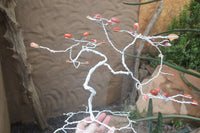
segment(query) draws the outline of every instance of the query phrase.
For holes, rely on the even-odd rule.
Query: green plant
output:
[[[149,116],[147,117],[153,116],[153,108],[152,99],[149,99],[148,110],[147,116]],[[152,120],[148,120],[147,123],[147,133],[151,133],[152,131]]]
[[[156,133],[162,133],[162,125],[163,121],[162,123],[163,120],[162,113],[159,112],[158,115],[157,123],[155,128],[153,131],[153,127],[152,120],[148,120],[147,123],[147,133],[153,133],[151,132]],[[147,116],[149,117],[153,116],[153,106],[152,99],[149,99],[148,109]]]
[[[162,129],[163,125],[162,127],[163,121],[162,113],[159,112],[158,115],[157,123],[155,128],[153,132],[154,133],[162,133]]]
[[[171,122],[176,129],[179,130],[183,127],[183,122],[179,120],[172,120]]]
[[[197,91],[200,91],[200,89],[195,86],[187,80],[183,74],[183,73],[180,72],[180,75],[184,82],[191,88]]]
[[[177,39],[171,42],[172,46],[173,47],[167,48],[163,48],[162,51],[165,56],[164,55],[164,60],[167,60],[167,62],[174,64],[174,63],[180,66],[182,66],[188,69],[193,69],[199,72],[200,72],[200,29],[200,3],[196,2],[197,1],[192,0],[188,6],[185,6],[184,10],[180,12],[180,13],[178,18],[175,17],[172,21],[170,26],[168,26],[168,31],[175,30],[175,31],[179,31],[179,39]],[[178,29],[185,29],[185,30],[189,29],[194,32],[186,32],[183,30],[176,30]]]
[[[174,126],[176,128],[179,130],[183,127],[183,122],[179,120],[176,119],[179,119],[186,119],[195,121],[199,121],[200,123],[200,118],[195,117],[191,116],[183,115],[162,115],[162,114],[160,111],[157,116],[153,116],[153,108],[152,99],[149,99],[148,109],[147,116],[148,117],[140,118],[142,117],[138,118],[138,116],[142,113],[138,113],[138,111],[136,107],[129,115],[129,117],[130,119],[135,121],[137,125],[137,123],[143,121],[147,121],[147,133],[162,133],[163,121],[163,119],[174,119],[176,120],[171,121],[171,122]],[[152,120],[156,120],[157,119],[156,127],[155,127],[153,131],[153,127]],[[184,129],[183,131],[188,131],[188,129]],[[145,113],[144,110],[143,113]]]
[[[129,114],[129,118],[131,119],[135,119],[142,115],[142,114],[146,113],[145,109],[141,112],[138,111],[137,106],[135,106],[134,110],[132,110]]]

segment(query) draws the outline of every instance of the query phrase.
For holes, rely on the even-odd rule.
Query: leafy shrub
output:
[[[170,63],[174,63],[180,66],[182,66],[188,69],[193,69],[199,72],[200,72],[200,32],[190,32],[182,31],[184,32],[177,33],[175,34],[179,34],[179,39],[177,39],[171,42],[172,46],[173,47],[161,49],[164,55],[165,55],[164,60],[165,60]],[[172,21],[167,30],[182,29],[199,29],[200,31],[200,3],[197,2],[192,0],[188,6],[184,6],[186,7],[180,12],[179,17],[175,17]]]

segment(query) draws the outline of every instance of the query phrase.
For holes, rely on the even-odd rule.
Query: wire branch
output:
[[[162,2],[160,2],[155,14],[154,15],[151,20],[144,33],[144,36],[147,36],[155,23],[159,17],[162,11],[163,0],[160,1]],[[138,71],[140,60],[139,58],[136,58],[135,63],[133,70],[133,72],[136,78],[138,79]],[[144,46],[145,40],[140,40],[139,48],[137,50],[137,56],[140,56],[143,48]],[[134,87],[132,90],[130,98],[130,101],[134,101],[133,97],[136,92],[136,88]]]

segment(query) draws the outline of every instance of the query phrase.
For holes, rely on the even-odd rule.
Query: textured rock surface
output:
[[[184,5],[188,4],[190,0],[175,0],[177,1],[169,0],[164,0],[163,5],[163,9],[161,14],[158,20],[153,27],[150,34],[152,34],[152,35],[157,33],[164,32],[169,24],[170,24],[172,19],[180,12]],[[153,2],[155,3],[147,4],[140,6],[140,15],[139,17],[140,31],[143,32],[150,21],[155,12],[159,2]],[[144,2],[149,0],[141,0],[141,2]]]
[[[175,74],[175,76],[163,75],[164,74],[159,75],[159,77],[154,80],[149,84],[143,88],[144,92],[145,93],[149,92],[151,89],[156,88],[160,88],[161,92],[168,92],[170,96],[177,94],[189,94],[200,103],[200,92],[196,92],[186,85],[180,76],[179,71],[176,70],[164,65],[162,71],[167,73],[171,73]],[[163,100],[157,99],[153,99],[153,112],[156,113],[161,112],[164,114],[179,114],[190,115],[198,117],[200,117],[200,111],[199,113],[200,107],[200,106],[195,106],[187,104],[181,104],[169,101],[170,102],[166,102]],[[143,109],[147,109],[148,107],[148,102],[144,101],[141,95],[139,98],[137,102],[137,106],[139,111],[143,111]],[[200,80],[192,76],[189,76],[191,77],[187,79],[190,81],[195,81],[196,85],[196,87],[200,88]],[[157,72],[159,67],[157,67],[153,74],[154,76]],[[179,98],[179,100],[187,100],[185,99]]]
[[[131,29],[132,24],[138,21],[138,7],[125,5],[120,1],[108,1],[104,0],[100,1],[87,0],[83,1],[76,0],[72,1],[61,0],[57,1],[48,0],[44,1],[18,0],[17,3],[16,14],[17,20],[21,26],[23,32],[24,40],[27,49],[28,59],[32,66],[33,79],[39,94],[45,116],[49,117],[61,115],[64,112],[75,111],[83,107],[83,104],[87,105],[87,101],[89,93],[83,89],[82,85],[89,69],[102,59],[92,54],[83,54],[80,59],[84,61],[90,60],[92,62],[88,65],[82,65],[79,69],[75,69],[72,64],[68,64],[64,61],[70,57],[66,53],[53,55],[45,50],[29,48],[29,44],[33,41],[56,50],[65,49],[74,43],[66,40],[63,36],[66,33],[71,33],[74,38],[80,39],[85,31],[91,33],[89,39],[95,38],[99,41],[105,40],[105,36],[100,25],[94,22],[89,21],[86,17],[87,15],[91,15],[98,13],[102,14],[105,18],[115,17],[119,18],[121,22],[117,27],[124,29]],[[89,84],[95,88],[97,92],[97,94],[94,99],[94,105],[104,105],[121,99],[121,90],[126,89],[131,86],[128,84],[122,86],[122,75],[112,75],[105,67],[101,67],[92,75],[92,79]],[[6,83],[8,87],[9,105],[11,120],[11,122],[22,121],[27,121],[33,118],[27,104],[26,97],[21,97],[21,88],[15,88],[16,84],[20,87],[20,82],[9,81],[10,76],[5,74],[7,78]],[[121,56],[115,52],[112,52],[112,48],[107,44],[104,46],[97,49],[108,56],[108,63],[112,66],[114,70],[120,70],[122,67],[120,60]],[[117,33],[113,33],[112,29],[117,26],[110,26],[109,31],[110,37],[115,40],[115,44],[117,48],[122,49],[132,40],[128,35]],[[12,69],[12,65],[8,65],[6,72],[12,73],[13,77],[17,77],[17,74],[13,73],[10,69]],[[79,50],[78,48],[74,50],[73,56],[75,56]],[[132,63],[132,58],[128,62],[129,67]],[[131,48],[129,51],[133,51]]]

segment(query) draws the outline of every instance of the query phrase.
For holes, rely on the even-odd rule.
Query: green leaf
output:
[[[184,82],[191,88],[197,91],[200,91],[200,89],[195,86],[187,80],[183,74],[184,73],[180,73],[180,75]]]
[[[171,22],[167,29],[168,31],[161,33],[155,34],[158,35],[172,33],[179,34],[179,38],[171,42],[172,46],[173,47],[165,48],[160,49],[165,56],[165,60],[169,60],[173,62],[173,64],[177,64],[187,69],[192,69],[198,71],[196,72],[200,72],[200,59],[199,61],[200,55],[200,7],[200,3],[197,2],[193,0],[191,0],[189,5],[185,6],[183,10],[179,13],[179,15],[174,18]]]

